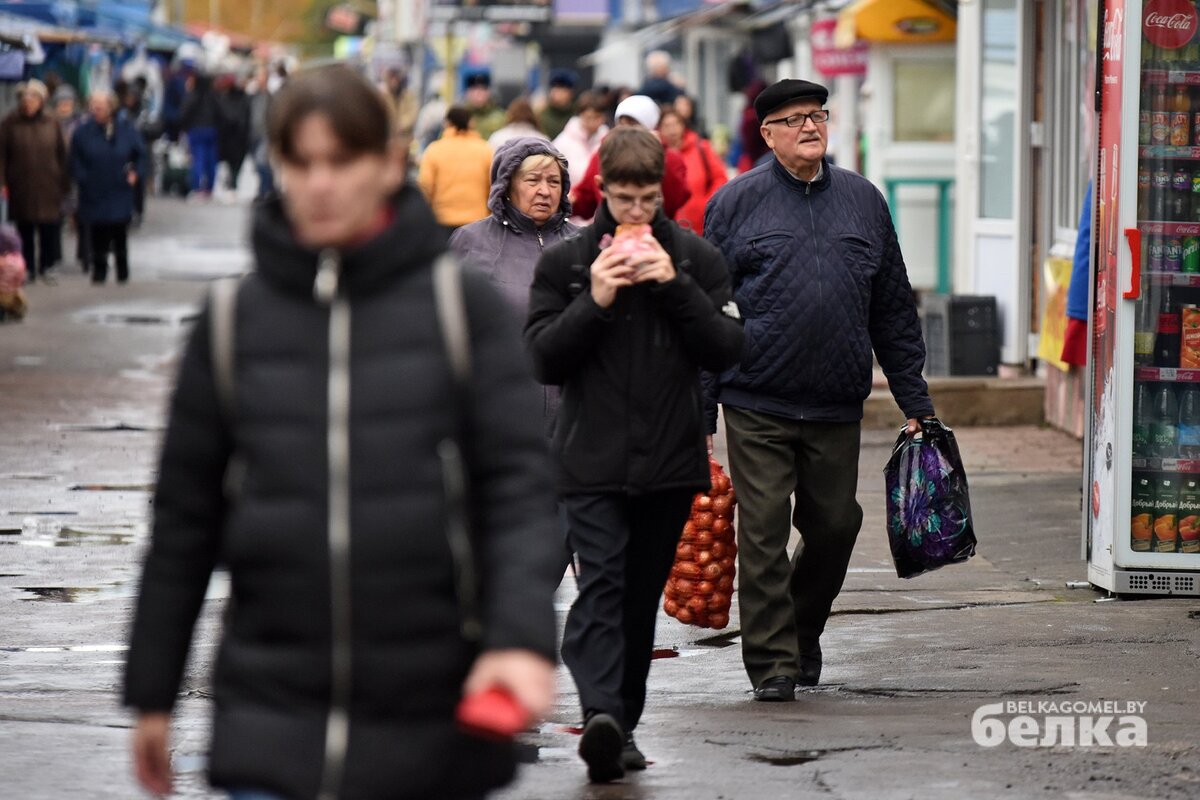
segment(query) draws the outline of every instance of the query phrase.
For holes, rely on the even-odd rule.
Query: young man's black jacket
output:
[[[678,276],[665,284],[647,283],[619,289],[614,304],[605,310],[596,304],[590,291],[590,266],[599,254],[602,237],[615,232],[616,224],[603,203],[592,226],[583,229],[578,237],[547,249],[535,270],[525,336],[537,377],[545,383],[563,385],[563,395],[552,444],[558,467],[558,489],[563,494],[617,492],[639,494],[670,489],[706,489],[710,483],[705,445],[700,370],[719,372],[736,364],[742,351],[743,333],[732,301],[729,274],[718,249],[667,219],[660,211],[651,224],[655,237],[672,257]]]
[[[465,735],[453,721],[465,677],[480,649],[521,648],[556,658],[552,596],[562,570],[549,463],[541,422],[541,398],[521,345],[518,321],[482,274],[463,273],[463,298],[469,320],[472,366],[469,392],[456,391],[435,310],[431,264],[443,249],[432,213],[415,187],[405,187],[395,201],[395,222],[375,239],[340,254],[341,272],[333,298],[314,298],[319,255],[297,244],[277,199],[256,208],[254,244],[257,268],[241,285],[237,305],[233,412],[229,420],[217,398],[206,310],[186,347],[173,400],[155,499],[153,540],[145,567],[126,674],[125,703],[141,711],[166,711],[175,704],[191,634],[214,565],[223,563],[233,587],[213,683],[215,702],[210,777],[217,786],[257,786],[293,799],[312,798],[335,775],[337,800],[376,800],[476,796],[510,778],[515,764],[512,747]],[[479,643],[463,637],[455,573],[459,563],[447,537],[449,503],[442,447],[465,417],[471,430],[466,448],[483,628]],[[348,673],[348,746],[339,769],[329,769],[328,720],[337,703],[336,680]],[[349,548],[345,575],[337,571],[336,531]],[[348,639],[348,659],[333,658],[340,630]],[[334,343],[336,310],[348,332]],[[234,453],[245,469],[226,469]]]

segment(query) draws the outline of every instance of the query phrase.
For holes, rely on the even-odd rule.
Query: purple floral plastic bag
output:
[[[934,418],[922,422],[922,432],[911,438],[902,431],[884,470],[887,495],[887,526],[890,545],[898,576],[908,578],[951,564],[965,561],[974,555],[977,541],[974,534],[966,476],[952,430]]]

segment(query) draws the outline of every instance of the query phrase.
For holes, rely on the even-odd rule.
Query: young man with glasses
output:
[[[878,189],[860,175],[831,165],[825,158],[828,133],[827,88],[807,81],[787,78],[765,89],[754,102],[761,133],[775,159],[734,179],[716,194],[706,209],[705,237],[723,252],[731,269],[734,297],[747,322],[746,346],[740,365],[707,385],[708,432],[716,431],[717,401],[723,405],[732,481],[738,490],[739,597],[744,664],[759,701],[793,701],[795,685],[816,686],[822,667],[821,637],[833,602],[841,588],[863,516],[856,496],[862,405],[872,386],[872,351],[882,366],[911,436],[934,410],[922,374],[925,352],[914,299],[888,207]],[[793,524],[802,537],[793,560],[786,551]]]
[[[632,736],[644,706],[659,601],[694,494],[710,486],[702,413],[701,370],[718,372],[734,365],[742,349],[742,331],[723,258],[713,246],[669,220],[660,208],[664,160],[663,146],[650,131],[623,126],[611,132],[601,145],[599,183],[603,198],[594,222],[575,238],[546,249],[535,270],[525,337],[540,381],[562,386],[562,400],[551,445],[557,465],[557,488],[567,513],[569,545],[579,558],[579,593],[567,617],[561,653],[578,687],[585,723],[579,750],[593,782],[608,782],[647,765]]]

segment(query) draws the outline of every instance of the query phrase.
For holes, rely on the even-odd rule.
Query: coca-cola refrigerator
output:
[[[1084,548],[1090,583],[1116,594],[1200,595],[1200,13],[1190,0],[1104,0],[1097,75],[1098,131],[1097,169],[1094,177],[1091,306],[1089,348],[1089,427],[1085,468]]]

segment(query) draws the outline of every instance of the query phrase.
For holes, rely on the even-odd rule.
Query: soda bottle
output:
[[[1135,307],[1134,357],[1136,366],[1153,367],[1155,355],[1155,341],[1157,325],[1157,308],[1150,295],[1150,284],[1148,275],[1143,275],[1142,284],[1142,294]],[[1147,413],[1151,405],[1148,399],[1146,405]],[[1148,452],[1140,455],[1150,456]]]
[[[1134,458],[1145,458],[1154,456],[1152,446],[1152,434],[1154,422],[1153,409],[1153,390],[1151,384],[1144,382],[1139,382],[1135,384],[1134,397],[1132,443]]]
[[[1162,368],[1177,368],[1179,364],[1181,341],[1181,324],[1178,306],[1175,302],[1171,286],[1167,286],[1163,294],[1163,303],[1159,310],[1156,329],[1154,366]]]
[[[1153,532],[1152,549],[1156,552],[1175,552],[1177,548],[1178,532],[1178,519],[1180,496],[1178,477],[1173,475],[1164,475],[1158,480],[1155,492],[1155,516],[1153,524]]]
[[[1192,216],[1191,221],[1196,222],[1200,222],[1200,169],[1192,175],[1192,193],[1191,204]]]
[[[1151,113],[1151,145],[1167,145],[1170,138],[1170,110],[1165,85],[1159,84],[1155,89]]]
[[[1175,171],[1172,178],[1171,197],[1169,208],[1170,219],[1179,222],[1185,222],[1191,219],[1191,189],[1192,177],[1190,171],[1181,165]]]
[[[1179,401],[1178,446],[1179,458],[1184,459],[1200,459],[1200,388],[1193,384],[1185,387]]]
[[[1153,272],[1160,272],[1164,270],[1164,238],[1158,235],[1153,235],[1149,237],[1148,255],[1149,269]]]
[[[1163,162],[1157,162],[1151,174],[1151,186],[1149,202],[1150,212],[1150,219],[1160,221],[1167,219],[1166,209],[1168,196],[1171,190],[1171,174]]]
[[[1151,144],[1151,120],[1152,112],[1151,108],[1152,96],[1148,85],[1145,85],[1141,94],[1139,110],[1139,145],[1144,146]]]
[[[1163,269],[1167,272],[1180,272],[1182,265],[1182,240],[1177,236],[1171,236],[1166,238],[1163,249]]]
[[[1200,273],[1200,238],[1193,236],[1189,236],[1182,239],[1181,263],[1181,271],[1190,274]]]
[[[1183,483],[1180,493],[1178,517],[1178,534],[1181,551],[1187,553],[1200,553],[1200,482],[1193,476],[1189,476]]]
[[[1145,552],[1150,550],[1154,521],[1156,513],[1154,483],[1149,476],[1135,474],[1134,479],[1131,506],[1131,549],[1138,552]]]
[[[1143,161],[1139,166],[1138,176],[1137,211],[1138,218],[1142,220],[1148,219],[1149,207],[1149,198],[1151,179],[1149,166]]]
[[[1191,139],[1190,121],[1191,111],[1191,104],[1186,85],[1181,84],[1177,87],[1172,103],[1170,142],[1171,146],[1184,147],[1189,146]]]
[[[1168,383],[1162,383],[1155,397],[1153,422],[1151,435],[1154,455],[1159,458],[1176,458],[1178,454],[1178,429],[1179,407],[1173,387]]]

